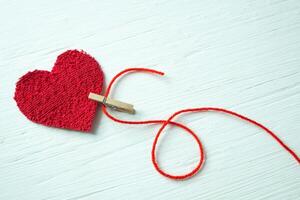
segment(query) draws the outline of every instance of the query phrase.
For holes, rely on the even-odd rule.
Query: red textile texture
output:
[[[37,123],[53,127],[70,129],[80,131],[90,132],[92,128],[92,123],[96,113],[97,103],[88,99],[88,95],[90,92],[101,93],[104,80],[104,76],[100,66],[95,59],[83,51],[75,50],[68,50],[57,57],[57,59],[51,72],[42,70],[35,70],[22,76],[17,83],[14,98],[21,112],[30,120]]]

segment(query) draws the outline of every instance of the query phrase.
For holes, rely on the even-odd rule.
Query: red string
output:
[[[124,124],[162,124],[162,125],[156,135],[153,143],[151,152],[152,162],[156,170],[162,175],[168,178],[178,180],[189,178],[194,175],[202,168],[204,161],[204,151],[203,146],[197,135],[189,128],[182,124],[177,122],[172,121],[172,119],[181,114],[191,112],[200,112],[215,111],[225,113],[230,115],[235,116],[252,124],[257,126],[265,131],[276,141],[300,164],[300,159],[298,155],[291,149],[269,129],[260,123],[246,117],[240,114],[221,108],[208,107],[196,108],[190,108],[178,111],[173,114],[166,120],[155,120],[135,121],[131,121],[123,120],[116,118],[106,111],[108,110],[103,105],[102,109],[105,115],[106,115],[111,119],[116,122]],[[161,169],[157,161],[156,156],[156,149],[158,140],[166,126],[169,124],[180,128],[184,130],[193,137],[197,144],[199,149],[199,160],[195,168],[191,171],[187,173],[180,175],[173,175],[168,173]],[[159,75],[164,75],[164,73],[156,70],[145,68],[128,68],[115,75],[109,84],[104,96],[108,96],[110,92],[113,85],[118,78],[125,74],[129,72],[147,72]]]

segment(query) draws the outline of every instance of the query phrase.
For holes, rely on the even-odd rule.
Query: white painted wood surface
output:
[[[166,71],[166,76],[162,78],[149,75],[136,74],[122,80],[116,89],[113,96],[123,101],[133,103],[137,110],[137,115],[116,114],[125,119],[164,119],[173,112],[186,107],[217,106],[228,108],[246,115],[263,123],[273,130],[292,148],[300,155],[300,0],[231,0],[224,1],[206,0],[142,1],[90,0],[12,1],[0,0],[0,72],[1,76],[0,111],[0,200],[43,200],[144,199],[273,199],[300,199],[300,166],[264,132],[237,119],[213,113],[185,115],[178,119],[196,131],[206,147],[207,161],[203,170],[190,180],[177,182],[166,179],[154,171],[150,158],[151,145],[158,126],[134,126],[115,124],[100,113],[96,120],[94,134],[86,134],[41,126],[26,119],[19,111],[13,99],[16,80],[28,71],[36,69],[51,70],[57,55],[68,49],[84,49],[101,63],[107,81],[118,72],[127,67],[150,67]],[[164,138],[160,146],[159,158],[164,168],[173,173],[185,172],[193,167],[197,160],[196,147],[190,137],[173,127]]]

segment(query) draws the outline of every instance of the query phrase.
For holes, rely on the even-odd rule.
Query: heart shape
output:
[[[48,126],[88,132],[92,130],[92,123],[96,113],[97,103],[88,99],[88,95],[90,92],[101,93],[104,80],[104,76],[100,66],[96,60],[85,52],[77,50],[68,50],[57,57],[55,64],[51,72],[42,70],[35,70],[26,74],[20,78],[16,85],[15,96],[14,98],[21,112],[30,120],[34,122]]]

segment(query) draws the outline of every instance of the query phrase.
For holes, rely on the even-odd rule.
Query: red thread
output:
[[[189,178],[194,175],[202,168],[204,161],[204,151],[203,146],[197,135],[190,129],[183,124],[172,121],[172,119],[181,114],[191,112],[202,112],[213,111],[222,112],[230,115],[235,116],[252,124],[264,130],[284,148],[288,153],[292,155],[295,160],[300,164],[300,159],[296,153],[291,149],[269,129],[263,125],[259,123],[240,114],[221,108],[208,107],[196,108],[190,108],[178,111],[173,114],[166,120],[157,120],[135,121],[131,121],[123,120],[116,118],[109,113],[107,111],[105,106],[103,106],[102,109],[105,115],[106,115],[111,119],[116,122],[124,124],[162,124],[162,125],[156,135],[153,143],[151,152],[152,162],[156,170],[162,175],[166,177],[171,179],[180,180]],[[191,171],[185,174],[179,175],[173,175],[168,173],[161,169],[158,163],[156,157],[156,153],[155,155],[158,140],[161,135],[163,130],[168,124],[176,126],[183,129],[193,137],[197,143],[199,150],[199,154],[200,158],[198,163],[195,168]],[[164,73],[159,71],[154,70],[145,68],[128,68],[115,75],[109,84],[104,96],[108,96],[115,81],[124,74],[131,72],[147,72],[160,75],[164,75]]]

